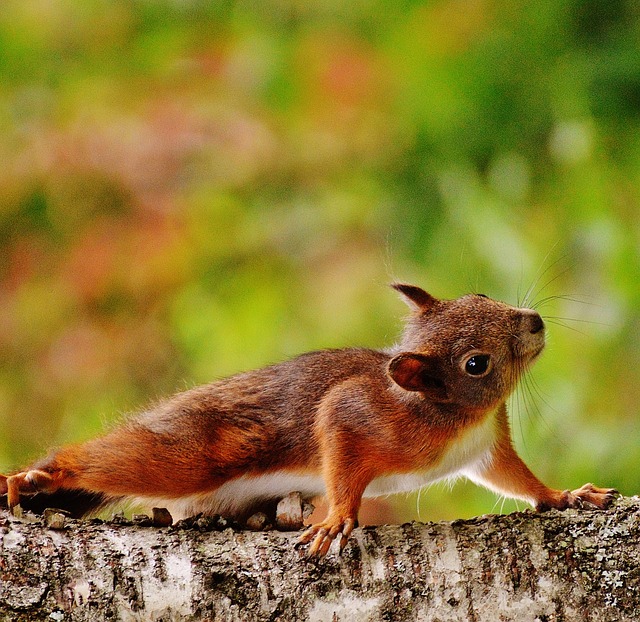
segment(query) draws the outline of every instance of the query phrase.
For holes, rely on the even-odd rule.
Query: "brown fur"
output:
[[[538,507],[571,507],[584,502],[603,508],[611,501],[613,491],[586,486],[572,493],[549,489],[537,480],[512,449],[505,402],[525,368],[536,358],[544,344],[544,324],[537,313],[471,294],[454,301],[437,300],[416,286],[395,284],[413,309],[399,346],[385,352],[362,349],[347,349],[308,353],[286,362],[179,393],[103,436],[83,444],[64,447],[47,458],[9,477],[0,476],[0,494],[7,494],[9,506],[50,495],[64,504],[65,490],[78,506],[75,511],[78,515],[110,500],[131,497],[178,499],[216,492],[222,485],[243,476],[274,474],[319,474],[324,480],[330,505],[327,520],[310,528],[300,540],[311,543],[310,554],[324,555],[335,537],[341,533],[341,547],[353,529],[364,490],[375,478],[433,470],[466,434],[494,415],[496,429],[489,460],[475,466],[471,478],[508,495],[528,499]],[[488,361],[485,372],[469,374],[465,367],[470,356],[479,367]],[[242,502],[248,508],[256,499],[248,498]]]

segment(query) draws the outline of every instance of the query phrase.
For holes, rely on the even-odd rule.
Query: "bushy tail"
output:
[[[39,514],[43,513],[46,508],[65,510],[74,518],[79,518],[96,513],[104,507],[113,503],[114,499],[103,494],[71,489],[60,489],[51,493],[39,493],[29,496],[21,496],[20,505],[23,510]],[[7,497],[0,497],[0,507],[7,508]]]

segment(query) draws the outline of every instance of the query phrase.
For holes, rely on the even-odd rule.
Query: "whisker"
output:
[[[557,300],[562,300],[566,301],[573,302],[580,304],[596,306],[600,307],[601,305],[585,298],[581,299],[575,295],[551,295],[546,297],[535,302],[532,306],[533,309],[538,309],[552,301]]]
[[[540,389],[536,384],[531,385],[532,391],[534,391],[537,397],[544,405],[548,409],[557,415],[562,416],[560,410],[552,405],[549,400],[544,397]],[[536,406],[536,411],[539,418],[545,428],[549,432],[553,432],[553,427],[545,415],[542,409],[538,406]]]
[[[520,304],[522,289],[524,285],[524,260],[522,256],[520,259],[520,278],[518,283],[517,288],[516,294],[517,306],[521,306]]]
[[[525,398],[524,400],[527,419],[530,425],[534,423],[536,419],[536,413],[540,416],[540,410],[535,400],[533,391],[530,382],[530,374],[524,373],[522,381],[522,388]]]
[[[522,409],[527,410],[526,397],[523,392],[524,388],[522,384],[519,384],[516,392],[518,407],[518,423],[519,431],[521,439],[523,446],[526,446],[526,440],[522,423]]]
[[[557,246],[559,242],[556,242],[550,250],[545,256],[530,287],[528,288],[522,301],[518,306],[526,306],[533,292],[543,277],[555,266],[562,260],[564,259],[565,255],[562,256],[549,265],[543,270],[542,269],[546,262]],[[544,289],[543,287],[538,293]],[[532,299],[536,299],[534,295]]]
[[[530,371],[524,370],[521,377],[521,381],[518,387],[517,393],[522,396],[522,401],[524,408],[519,407],[520,413],[524,410],[530,424],[534,423],[536,419],[536,414],[544,421],[541,411],[535,399],[539,392],[533,383]],[[520,415],[519,420],[520,432],[525,449],[526,447],[526,442],[522,425],[522,415]]]
[[[499,504],[502,497],[502,495],[498,495],[491,509],[491,512],[492,514],[496,512],[497,505]]]
[[[536,290],[531,299],[534,300],[548,287],[570,271],[572,269],[570,265],[568,267],[561,271],[557,274],[548,280],[540,287]],[[554,265],[559,262],[555,262],[555,263],[551,265]]]
[[[592,320],[581,319],[568,317],[558,316],[549,316],[545,315],[545,319],[560,321],[571,322],[583,323],[587,324],[603,326],[610,327],[613,325],[606,322],[600,322]]]
[[[546,395],[532,375],[528,374],[527,382],[530,390],[545,406],[548,409],[559,415],[563,414],[551,404]],[[550,423],[542,410],[534,400],[537,414],[539,418],[548,432],[553,432],[553,427]]]
[[[545,317],[545,321],[551,324],[554,324],[575,332],[584,336],[588,336],[587,333],[567,324],[563,321],[555,318]]]
[[[546,399],[547,394],[541,389],[535,378],[531,377],[533,389],[536,394],[548,409],[560,417],[564,417],[564,413],[560,410],[552,405],[549,400]],[[539,412],[540,418],[548,432],[553,432],[553,427],[540,409]],[[565,440],[556,438],[556,440],[563,448],[567,448],[568,444]]]
[[[516,385],[516,389],[513,398],[517,414],[517,423],[523,447],[526,448],[527,444],[523,424],[523,412],[525,412],[528,421],[532,421],[533,417],[531,411],[528,398],[532,397],[532,392],[527,383],[527,378],[528,372],[524,369],[524,365],[520,364],[513,370],[514,380],[519,380]]]

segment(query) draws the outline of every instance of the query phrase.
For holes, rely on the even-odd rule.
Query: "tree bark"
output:
[[[190,529],[142,527],[138,525],[69,520],[54,530],[39,520],[33,523],[0,513],[0,620],[25,621],[163,620],[254,621],[276,620],[325,622],[340,621],[484,621],[515,620],[522,622],[637,620],[640,614],[640,498],[619,499],[609,511],[575,510],[537,514],[530,511],[503,516],[483,516],[472,520],[356,529],[341,557],[332,550],[325,560],[306,560],[295,546],[298,533],[237,531],[213,520],[199,520]]]

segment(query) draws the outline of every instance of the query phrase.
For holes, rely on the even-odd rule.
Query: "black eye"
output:
[[[480,355],[475,355],[468,359],[465,364],[465,369],[466,373],[472,376],[479,376],[483,374],[488,370],[490,359],[490,355],[482,355],[478,354]]]

